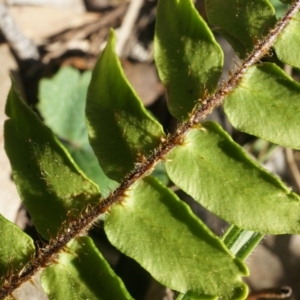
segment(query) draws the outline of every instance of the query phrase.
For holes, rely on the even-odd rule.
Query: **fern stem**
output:
[[[252,251],[262,239],[264,236],[264,234],[259,232],[248,231],[248,230],[241,229],[234,225],[231,225],[227,230],[223,236],[222,239],[225,244],[231,252],[233,254],[237,257],[243,260],[244,260],[250,255]]]
[[[298,0],[294,2],[294,3],[282,19],[278,21],[275,27],[270,31],[268,35],[256,44],[253,51],[246,59],[240,67],[235,71],[231,77],[224,86],[220,89],[212,96],[204,100],[198,105],[199,107],[196,112],[191,118],[194,123],[197,123],[208,115],[217,107],[221,105],[223,101],[225,96],[234,90],[240,82],[243,76],[249,68],[260,60],[269,50],[274,43],[276,39],[279,35],[284,29],[295,14],[299,11],[300,7],[300,1]]]
[[[217,107],[222,104],[225,96],[231,92],[237,87],[246,71],[253,65],[259,61],[269,50],[278,36],[284,29],[288,23],[300,8],[300,0],[296,0],[286,14],[269,33],[266,37],[255,46],[254,50],[237,70],[233,74],[229,80],[213,95],[205,99],[201,99],[193,111],[190,118],[187,122],[181,124],[173,135],[167,137],[161,144],[143,163],[139,163],[133,171],[127,175],[119,187],[112,192],[107,198],[101,199],[99,204],[94,207],[88,207],[80,216],[77,220],[66,220],[63,225],[56,238],[50,241],[50,243],[44,247],[39,249],[36,257],[24,267],[22,271],[17,274],[8,274],[4,279],[4,283],[0,290],[0,300],[4,299],[23,283],[28,280],[42,268],[47,266],[54,262],[59,252],[63,251],[69,241],[86,231],[97,221],[98,217],[110,208],[114,203],[121,202],[130,186],[139,179],[148,175],[153,169],[156,164],[165,157],[168,152],[178,145],[182,143],[185,133],[192,128],[198,126],[199,121],[203,119]],[[258,241],[259,236],[256,236],[253,240]]]

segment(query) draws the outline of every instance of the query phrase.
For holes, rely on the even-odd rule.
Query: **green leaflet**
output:
[[[207,92],[212,93],[215,89],[222,71],[223,61],[223,54],[221,48],[216,42],[212,33],[206,24],[199,15],[194,6],[192,0],[160,0],[157,9],[157,16],[155,38],[155,60],[159,75],[167,91],[169,109],[172,115],[180,120],[187,119],[195,105]]]
[[[58,261],[45,269],[42,274],[41,279],[41,283],[44,290],[47,294],[50,300],[71,300],[78,299],[101,300],[114,299],[123,300],[132,298],[126,289],[122,281],[117,276],[103,257],[94,244],[91,238],[87,237],[80,237],[71,241],[68,245],[67,251],[59,254]]]
[[[168,185],[170,181],[167,174],[165,170],[164,164],[161,162],[159,162],[156,166],[152,173],[151,172],[151,176],[156,178],[162,183],[167,186],[169,186]]]
[[[212,28],[214,30],[222,34],[232,46],[240,58],[245,58],[254,48],[255,43],[269,33],[268,32],[276,23],[275,11],[271,4],[265,0],[205,0],[207,17]]]
[[[239,130],[251,134],[255,135],[271,142],[296,149],[300,149],[300,122],[299,118],[300,108],[300,84],[294,81],[284,73],[285,72],[275,65],[270,63],[265,63],[260,65],[254,66],[247,71],[238,87],[226,97],[225,107],[225,111],[232,125]]]
[[[269,0],[272,5],[274,8],[276,13],[276,17],[279,18],[283,17],[284,13],[285,14],[287,10],[287,5],[278,1],[279,0]]]
[[[98,159],[100,164],[107,176],[117,181],[121,181],[127,173],[132,170],[136,161],[144,155],[148,155],[160,142],[160,140],[164,135],[162,127],[145,109],[143,105],[125,77],[118,59],[114,51],[115,39],[113,31],[111,31],[108,43],[94,69],[91,82],[88,91],[86,111],[90,140],[92,146]]]
[[[300,12],[298,12],[290,21],[285,29],[279,36],[276,41],[274,45],[275,51],[279,59],[283,62],[292,65],[292,66],[300,68],[300,51],[299,47],[300,43]]]
[[[231,137],[218,125],[213,122],[202,123],[203,129],[193,129],[188,132],[182,145],[172,150],[167,156],[165,164],[168,175],[173,182],[209,210],[227,221],[239,227],[247,230],[273,234],[293,233],[300,234],[300,199],[298,195],[292,192],[276,177],[265,170],[247,156],[241,147],[232,141]]]
[[[0,214],[0,234],[1,238],[0,257],[0,287],[2,283],[3,285],[3,280],[2,276],[11,274],[12,273],[17,273],[23,268],[25,264],[29,262],[31,258],[33,258],[35,250],[34,244],[31,238],[17,227],[16,225],[7,220]]]
[[[108,179],[103,172],[93,151],[89,143],[87,129],[85,119],[85,109],[87,89],[91,78],[91,72],[87,71],[81,75],[79,71],[70,67],[65,67],[60,70],[52,79],[42,79],[39,86],[39,95],[40,101],[38,107],[46,125],[53,130],[56,135],[63,140],[65,146],[68,150],[72,157],[87,176],[97,183],[103,195],[106,196],[115,185],[114,182]]]
[[[97,202],[100,197],[98,189],[96,185],[89,181],[73,162],[69,155],[57,140],[49,128],[47,128],[21,99],[15,90],[11,87],[6,106],[6,114],[10,119],[5,122],[5,149],[10,160],[13,172],[13,177],[23,202],[28,210],[39,233],[45,238],[56,236],[58,230],[68,214],[73,215],[78,215],[85,206],[89,203]]]
[[[114,205],[106,216],[105,225],[105,231],[111,243],[127,255],[133,258],[145,268],[156,279],[163,284],[182,293],[187,293],[198,296],[202,299],[215,299],[218,295],[224,299],[244,299],[247,289],[239,277],[248,274],[246,267],[241,261],[233,257],[220,239],[213,234],[198,218],[194,216],[189,207],[177,198],[177,196],[152,177],[148,177],[136,182],[127,193],[121,205]]]
[[[222,237],[224,243],[233,255],[240,259],[245,260],[248,256],[254,249],[264,236],[265,235],[258,232],[249,231],[239,228],[232,224],[226,231]],[[180,294],[175,300],[201,300],[202,298],[195,297],[194,295],[190,295],[188,294]]]
[[[88,135],[85,120],[85,113],[84,113],[87,88],[91,78],[91,72],[87,71],[81,75],[79,71],[70,67],[66,67],[59,70],[59,71],[52,79],[42,79],[39,86],[39,100],[38,108],[42,115],[45,123],[48,127],[52,128],[53,132],[63,139],[72,142],[76,142],[76,146],[80,148],[85,147],[88,143]]]

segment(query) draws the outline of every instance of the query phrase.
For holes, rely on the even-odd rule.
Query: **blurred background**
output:
[[[23,97],[62,141],[78,164],[100,187],[104,194],[108,194],[116,185],[102,173],[87,141],[83,114],[74,114],[74,102],[77,107],[84,106],[85,96],[92,69],[105,44],[110,28],[115,28],[117,35],[116,51],[120,57],[126,75],[149,111],[162,123],[166,132],[173,132],[177,121],[168,113],[164,89],[158,78],[153,58],[153,41],[157,0],[0,0],[0,169],[0,213],[23,229],[36,240],[40,239],[25,209],[22,205],[11,177],[10,165],[3,148],[3,125],[5,118],[4,110],[6,99],[11,82],[10,75],[16,80]],[[251,275],[245,280],[253,292],[268,288],[288,286],[294,290],[290,299],[300,299],[300,236],[282,235],[280,236],[266,236],[247,260]],[[266,168],[279,176],[298,193],[300,190],[300,152],[287,149],[237,131],[228,122],[221,107],[208,118],[221,124],[237,142],[241,145]],[[123,280],[128,290],[135,299],[176,299],[176,293],[162,286],[135,262],[119,252],[107,241],[101,225],[90,232],[99,248],[116,272]],[[221,236],[229,225],[207,211],[172,184],[160,165],[155,171],[155,176],[172,188],[217,235]],[[228,43],[221,37],[216,34],[216,39],[221,45],[225,54],[225,62],[223,80],[227,79],[230,69],[240,61]],[[16,299],[47,299],[39,286],[37,278],[34,285],[28,284],[18,290],[14,295]],[[278,18],[283,14],[287,6],[275,0],[273,2]],[[300,71],[281,65],[291,77],[299,81]],[[196,0],[195,5],[205,20],[205,12],[204,1]],[[71,126],[67,128],[63,124],[76,124],[76,128]],[[252,299],[274,299],[257,297]],[[277,62],[273,55],[272,61]]]

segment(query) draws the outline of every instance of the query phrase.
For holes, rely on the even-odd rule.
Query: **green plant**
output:
[[[95,67],[88,90],[86,112],[90,143],[106,176],[120,184],[106,198],[101,195],[98,186],[84,175],[50,129],[46,127],[19,97],[13,87],[9,93],[6,110],[9,119],[5,124],[5,147],[13,168],[13,176],[23,201],[39,233],[49,244],[35,250],[32,240],[8,221],[1,217],[2,242],[0,250],[0,273],[2,277],[1,299],[7,297],[20,285],[42,268],[41,283],[50,299],[131,299],[122,282],[113,272],[93,243],[92,239],[83,234],[104,215],[104,229],[111,243],[126,255],[131,256],[163,284],[181,293],[178,299],[246,299],[247,287],[240,279],[249,273],[243,261],[265,234],[300,233],[300,198],[273,175],[262,168],[243,151],[219,125],[211,122],[198,123],[225,100],[225,111],[231,123],[238,129],[284,146],[300,149],[298,116],[300,85],[273,63],[260,63],[261,58],[270,53],[272,44],[280,61],[300,68],[299,13],[300,1],[295,2],[284,17],[276,23],[275,11],[267,0],[253,1],[230,1],[206,0],[207,17],[212,27],[226,37],[243,61],[242,65],[232,72],[231,78],[217,89],[223,62],[223,55],[210,30],[195,10],[191,0],[161,0],[158,5],[155,41],[155,59],[160,77],[167,90],[169,111],[181,122],[173,135],[165,135],[161,126],[145,109],[125,78],[114,50],[115,37],[112,31],[107,45]],[[171,190],[150,175],[158,162],[163,162],[170,178],[179,187],[212,212],[233,224],[221,239],[215,236]]]

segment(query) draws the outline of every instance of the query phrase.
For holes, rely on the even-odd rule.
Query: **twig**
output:
[[[132,0],[129,6],[126,14],[123,20],[122,24],[117,33],[117,38],[116,51],[117,55],[121,57],[123,56],[125,47],[128,40],[132,32],[141,8],[144,2],[144,0]]]
[[[60,56],[69,49],[69,45],[75,40],[83,40],[88,36],[94,33],[101,31],[101,29],[115,26],[116,20],[120,19],[124,14],[127,8],[127,4],[122,4],[112,11],[100,17],[99,20],[81,26],[77,28],[74,28],[63,33],[60,33],[49,38],[47,42],[51,43],[44,48],[49,51],[42,59],[43,63],[48,63],[52,59]]]
[[[256,292],[251,293],[248,297],[247,300],[262,300],[273,299],[271,300],[280,299],[288,299],[292,294],[292,290],[291,288],[287,286],[282,286],[284,287],[276,288],[272,288],[266,289]]]
[[[14,20],[10,14],[7,8],[4,4],[0,2],[0,29],[8,43],[15,53],[20,60],[31,60],[29,59],[38,60],[39,58],[39,53],[37,48],[33,42],[29,38],[25,37],[16,24]]]

